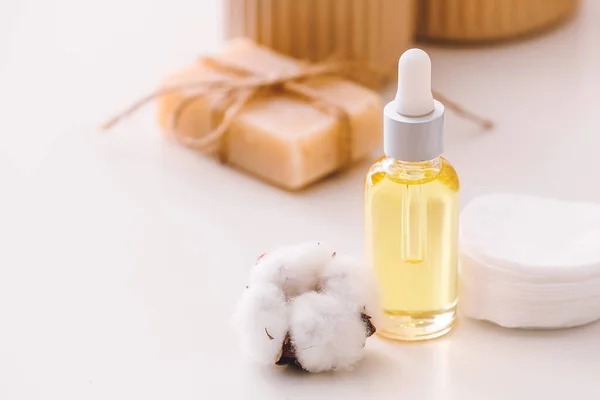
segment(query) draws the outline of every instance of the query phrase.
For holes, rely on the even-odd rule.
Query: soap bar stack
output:
[[[377,93],[339,76],[326,75],[303,79],[300,84],[321,101],[344,111],[348,119],[347,125],[337,116],[325,112],[307,99],[284,90],[275,90],[258,95],[238,112],[227,130],[227,140],[221,143],[228,156],[228,164],[253,174],[275,185],[292,191],[301,189],[341,169],[340,157],[345,156],[350,163],[369,156],[381,143],[381,99]],[[276,77],[296,74],[308,66],[303,62],[277,53],[248,39],[239,38],[226,43],[223,49],[215,54],[212,62],[202,59],[167,78],[162,85],[166,88],[181,87],[194,82],[212,82],[223,81],[235,83],[248,78],[235,74],[234,68],[243,69],[255,77]],[[165,132],[189,138],[203,138],[222,121],[223,110],[228,108],[236,99],[234,95],[224,99],[217,92],[212,95],[196,97],[179,117],[176,132],[172,132],[171,121],[176,109],[195,94],[193,90],[181,89],[159,98],[158,107],[158,122]],[[343,138],[349,136],[350,140],[346,147],[339,146]],[[225,64],[228,68],[217,68],[214,61]]]
[[[464,210],[461,216],[460,241],[460,301],[462,312],[469,317],[490,321],[505,327],[516,328],[554,328],[578,326],[600,319],[600,205],[582,202],[571,202],[524,195],[504,194],[492,194],[475,199]]]

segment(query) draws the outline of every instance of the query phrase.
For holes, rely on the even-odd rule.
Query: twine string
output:
[[[236,116],[260,93],[274,93],[279,89],[305,99],[316,109],[335,118],[340,124],[338,132],[339,163],[340,169],[351,162],[352,138],[350,116],[342,107],[329,101],[302,81],[308,78],[335,74],[339,75],[356,67],[356,63],[333,59],[317,64],[309,64],[295,73],[270,76],[261,76],[251,71],[208,57],[204,57],[200,60],[217,69],[234,73],[238,78],[206,81],[196,81],[162,88],[141,98],[100,126],[101,130],[108,130],[148,103],[162,96],[184,91],[190,93],[184,100],[180,102],[170,116],[169,129],[180,144],[205,153],[217,152],[221,161],[226,163],[228,159],[226,140],[227,133]],[[210,131],[201,137],[193,137],[181,134],[178,126],[184,112],[196,102],[210,95],[219,97],[224,110],[221,121]],[[493,122],[468,110],[437,92],[432,94],[447,107],[458,115],[475,123],[486,129],[493,128]],[[364,73],[380,73],[363,66]]]
[[[494,124],[491,120],[476,114],[466,109],[458,103],[453,101],[449,99],[445,96],[438,92],[433,91],[433,96],[439,101],[444,104],[447,108],[451,110],[459,116],[468,120],[470,120],[487,130],[493,128]]]

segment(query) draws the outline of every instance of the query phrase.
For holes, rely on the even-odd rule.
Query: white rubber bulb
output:
[[[404,116],[411,117],[418,117],[426,115],[434,110],[434,102],[431,89],[431,61],[427,53],[420,49],[410,49],[403,53],[399,60],[398,75],[398,89],[395,100],[395,108],[398,113]]]

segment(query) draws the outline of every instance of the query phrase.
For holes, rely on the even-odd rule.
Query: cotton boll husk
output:
[[[241,343],[242,348],[248,357],[258,363],[271,365],[277,361],[282,350],[282,345],[289,328],[289,306],[282,290],[270,283],[253,286],[246,289],[238,305],[233,321]]]
[[[377,302],[377,286],[375,280],[371,271],[352,257],[340,255],[335,255],[323,271],[320,286],[323,291],[347,301],[349,306],[354,308],[358,312],[363,312],[370,316],[375,316],[379,309]]]
[[[346,306],[345,301],[333,295],[323,293],[309,292],[296,297],[291,303],[290,333],[295,350],[296,356],[303,368],[310,372],[320,372],[335,369],[350,369],[361,359],[366,340],[365,327],[358,312]]]
[[[330,260],[333,252],[330,247],[323,243],[319,242],[309,242],[297,245],[284,247],[275,251],[267,253],[253,268],[251,278],[251,286],[265,282],[271,283],[282,289],[288,298],[292,298],[302,293],[313,290],[317,287],[320,272]]]

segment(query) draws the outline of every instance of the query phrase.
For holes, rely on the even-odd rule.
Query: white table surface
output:
[[[237,298],[246,284],[247,270],[258,254],[280,245],[310,239],[329,241],[341,251],[362,256],[362,177],[369,163],[359,165],[348,173],[297,195],[286,193],[200,157],[163,140],[155,125],[152,105],[107,135],[94,129],[100,121],[151,88],[165,74],[220,46],[220,2],[213,0],[107,0],[100,2],[25,0],[0,6],[0,399],[147,399],[543,399],[600,398],[600,323],[563,331],[530,331],[508,330],[463,318],[452,334],[440,340],[417,344],[392,343],[375,337],[368,342],[366,357],[354,372],[314,375],[251,367],[240,358],[227,323]],[[480,49],[445,49],[426,46],[434,62],[434,88],[498,122],[495,131],[481,134],[475,126],[448,114],[446,156],[457,166],[461,179],[464,204],[476,195],[496,191],[512,191],[600,202],[597,154],[600,146],[600,2],[587,0],[576,20],[549,34],[519,43]]]

